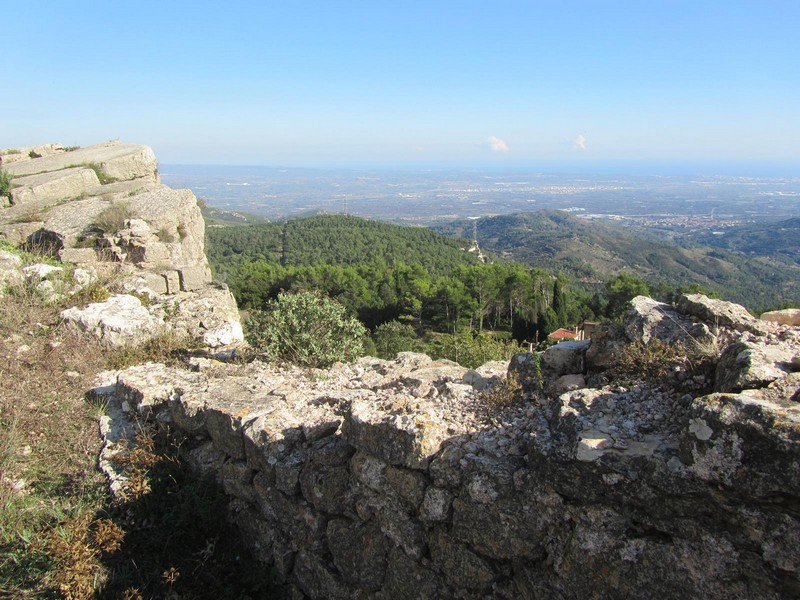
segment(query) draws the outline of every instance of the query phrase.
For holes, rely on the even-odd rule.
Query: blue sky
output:
[[[459,1],[327,2],[323,0],[266,2],[26,2],[2,0],[4,93],[0,94],[0,148],[51,142],[82,146],[111,138],[149,144],[164,163],[297,165],[438,164],[535,166],[543,162],[600,163],[604,161],[718,161],[800,164],[800,2],[739,0],[550,2]]]

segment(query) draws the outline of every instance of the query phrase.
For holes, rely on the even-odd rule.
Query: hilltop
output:
[[[445,273],[460,265],[476,264],[479,258],[467,250],[472,246],[469,242],[441,235],[425,228],[394,225],[353,216],[339,215],[319,215],[298,219],[246,226],[208,229],[209,261],[216,265],[261,260],[284,266],[317,265],[339,265],[383,261],[391,261],[422,265],[432,273]]]

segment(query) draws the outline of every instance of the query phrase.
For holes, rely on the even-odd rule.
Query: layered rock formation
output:
[[[159,183],[156,156],[148,146],[109,142],[84,148],[66,149],[57,144],[0,152],[0,166],[12,176],[9,205],[0,209],[0,239],[104,275],[112,273],[124,292],[134,292],[136,296],[117,297],[90,307],[77,307],[64,313],[65,320],[114,344],[142,341],[170,330],[190,335],[212,348],[243,341],[235,300],[226,288],[212,285],[210,269],[204,251],[204,224],[196,199],[190,190],[174,190]],[[138,298],[149,298],[145,307]]]
[[[416,354],[400,354],[394,362],[370,358],[324,371],[308,371],[253,362],[246,366],[198,363],[196,372],[150,364],[115,373],[98,393],[111,394],[119,423],[126,413],[181,433],[188,458],[200,472],[215,476],[231,497],[230,511],[263,562],[272,566],[294,598],[422,598],[735,597],[786,598],[800,594],[800,329],[757,320],[735,305],[691,294],[674,307],[641,297],[633,300],[623,326],[606,324],[595,342],[558,344],[533,361],[531,354],[516,355],[507,369],[524,388],[501,382],[507,365],[496,364],[474,371]],[[676,350],[661,360],[659,375],[643,379],[629,372],[623,383],[618,367],[635,348],[645,369],[656,349]],[[125,446],[119,433],[109,439],[107,455]]]

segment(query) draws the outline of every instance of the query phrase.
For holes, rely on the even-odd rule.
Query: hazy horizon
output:
[[[574,176],[624,176],[663,177],[714,177],[779,178],[795,179],[800,177],[800,162],[717,161],[618,161],[572,162],[544,161],[527,164],[504,164],[434,163],[384,163],[338,164],[334,163],[310,164],[270,164],[168,163],[159,161],[163,169],[210,169],[233,172],[239,169],[255,169],[327,171],[423,172],[434,171],[471,172],[557,175]]]

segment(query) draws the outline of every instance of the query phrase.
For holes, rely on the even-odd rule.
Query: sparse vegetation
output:
[[[99,281],[95,281],[80,289],[79,297],[75,299],[77,305],[87,305],[93,303],[103,302],[111,296],[111,290],[103,283]]]
[[[92,162],[83,162],[85,163],[70,164],[65,168],[82,167],[92,169],[96,175],[100,184],[104,185],[118,181],[118,179],[111,176],[106,173],[101,164]]]
[[[40,207],[33,206],[22,208],[17,216],[9,222],[14,224],[38,222],[43,220],[43,213]]]
[[[119,460],[132,477],[125,502],[115,502],[108,494],[105,479],[95,466],[101,442],[97,434],[97,415],[103,411],[102,403],[84,398],[96,374],[114,364],[125,364],[137,358],[179,360],[178,341],[159,339],[138,354],[125,350],[123,359],[93,339],[62,326],[58,313],[69,305],[96,297],[107,285],[88,286],[70,301],[45,302],[27,283],[12,287],[0,313],[0,598],[62,598],[80,600],[92,598],[269,598],[268,573],[253,567],[247,551],[225,519],[226,498],[215,482],[195,479],[179,458],[187,442],[171,438],[168,430],[156,432],[143,429]],[[22,255],[25,263],[37,262],[39,258],[27,255],[3,242],[0,247]]]
[[[94,221],[93,226],[104,233],[111,234],[117,233],[125,227],[125,222],[132,218],[135,218],[135,214],[127,202],[113,203],[96,217]]]
[[[80,238],[73,243],[73,248],[93,248],[96,246],[98,238],[97,235],[87,235],[84,237]]]
[[[191,341],[187,338],[179,335],[172,331],[168,331],[139,344],[133,344],[108,349],[106,356],[106,364],[108,369],[120,369],[150,361],[168,364],[178,364],[187,356]]]
[[[487,405],[491,409],[500,409],[518,404],[524,401],[525,397],[525,390],[523,386],[516,376],[512,375],[496,383],[483,394],[483,398]]]

